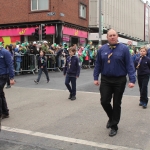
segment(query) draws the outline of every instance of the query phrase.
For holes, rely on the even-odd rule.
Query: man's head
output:
[[[110,29],[109,31],[108,29],[107,35],[107,39],[110,45],[117,44],[118,40],[118,34],[114,29]]]

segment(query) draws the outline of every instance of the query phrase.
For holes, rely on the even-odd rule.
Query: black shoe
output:
[[[38,80],[34,80],[34,81],[36,84],[40,83],[36,81]]]
[[[112,137],[116,135],[117,134],[117,130],[113,129],[111,129],[109,133],[109,136]]]
[[[142,105],[145,110],[147,108],[147,104],[146,103],[142,103],[144,104]]]
[[[9,118],[9,115],[3,114],[2,115],[2,119]]]
[[[47,80],[47,83],[49,83],[49,80]]]
[[[140,101],[139,106],[143,106],[143,101]]]
[[[77,97],[73,96],[71,98],[72,102],[74,100],[76,100],[76,98]]]
[[[106,127],[107,129],[111,127],[110,125],[110,121],[109,119],[106,125]]]
[[[12,86],[8,85],[7,84],[6,89],[11,88],[11,87]]]
[[[73,98],[72,97],[72,94],[70,94],[68,98],[69,99]]]

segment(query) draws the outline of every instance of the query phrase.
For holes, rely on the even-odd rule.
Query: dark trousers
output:
[[[10,79],[8,75],[7,82],[7,86],[10,86]]]
[[[146,103],[147,105],[148,101],[148,86],[149,78],[150,76],[148,75],[144,75],[140,76],[139,74],[138,78],[138,82],[140,93],[140,101],[142,101]]]
[[[67,75],[66,74],[65,84],[71,95],[72,94],[74,97],[76,94],[76,77],[71,77]],[[71,87],[69,83],[71,82]]]
[[[108,116],[110,121],[110,125],[112,129],[118,130],[118,128],[117,124],[119,123],[121,114],[121,107],[122,97],[125,89],[126,83],[126,78],[125,76],[121,77],[107,77],[102,75],[101,78],[100,88],[101,100],[101,104],[107,115]],[[111,103],[112,96],[113,98],[113,106],[109,103]]]
[[[3,90],[7,80],[8,76],[9,75],[0,75],[0,115],[4,114],[9,115],[9,109],[8,109],[6,100],[4,91]]]
[[[38,75],[37,82],[39,82],[42,74],[42,72],[44,72],[46,76],[47,80],[48,81],[49,81],[49,77],[47,68],[39,68]]]

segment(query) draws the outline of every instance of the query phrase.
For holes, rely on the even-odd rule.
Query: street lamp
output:
[[[102,41],[101,37],[102,37],[101,33],[102,35],[101,30],[101,25],[102,27],[101,22],[102,17],[101,14],[101,0],[99,0],[99,44],[102,44],[101,39]]]

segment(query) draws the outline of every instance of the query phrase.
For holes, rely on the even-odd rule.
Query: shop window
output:
[[[49,8],[49,0],[31,0],[31,11],[35,11],[44,10],[48,10]]]
[[[82,4],[80,4],[79,8],[80,12],[79,16],[83,18],[86,18],[86,6]]]

